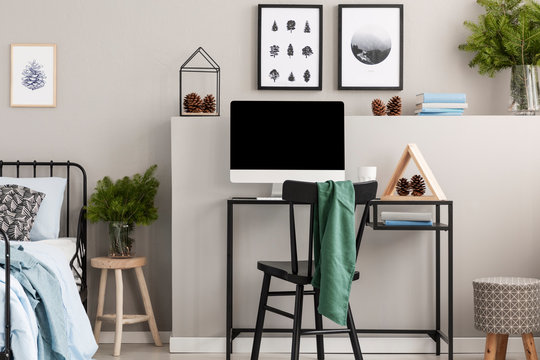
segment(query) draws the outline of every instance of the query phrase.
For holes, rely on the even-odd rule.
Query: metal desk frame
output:
[[[435,231],[435,237],[436,247],[435,252],[436,262],[435,266],[436,288],[436,320],[435,329],[357,329],[357,333],[400,334],[424,334],[430,337],[436,344],[435,355],[440,355],[440,345],[442,340],[448,344],[448,359],[453,360],[453,246],[453,201],[382,201],[377,199],[370,202],[368,206],[373,209],[372,215],[366,224],[374,230],[403,230],[426,231]],[[254,332],[254,328],[233,328],[233,225],[234,205],[287,205],[285,200],[263,200],[234,198],[227,200],[227,246],[226,321],[226,360],[230,360],[233,347],[233,340],[242,332]],[[385,205],[435,205],[435,221],[433,226],[385,226],[384,223],[378,221],[378,207]],[[440,305],[441,295],[441,273],[440,269],[441,231],[447,231],[448,249],[448,330],[445,334],[441,329],[441,309]],[[441,206],[446,206],[448,214],[448,224],[440,223],[441,213]],[[292,329],[283,329],[269,328],[262,331],[278,333],[292,332]]]

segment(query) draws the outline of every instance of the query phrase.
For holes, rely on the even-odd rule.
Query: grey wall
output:
[[[182,2],[169,2],[167,8],[155,8],[155,2],[66,1],[2,1],[0,8],[0,120],[11,135],[5,136],[0,145],[1,159],[40,160],[69,160],[78,162],[86,168],[89,178],[89,192],[93,189],[97,180],[106,175],[116,178],[143,171],[153,163],[158,164],[157,176],[161,182],[156,202],[159,209],[159,220],[150,226],[137,228],[137,254],[149,257],[145,271],[160,330],[171,330],[170,181],[170,151],[169,116],[177,113],[177,67],[191,50],[178,46],[177,14],[182,13]],[[9,108],[9,43],[50,43],[57,43],[58,96],[56,109]],[[106,255],[108,247],[105,224],[89,225],[89,256]],[[126,290],[126,312],[140,312],[144,310],[139,295],[134,274],[125,274]],[[99,271],[90,270],[90,315],[92,319],[95,312]],[[105,311],[114,312],[114,281],[111,275]],[[125,331],[146,329],[144,325],[127,326]],[[172,28],[166,29],[164,24],[170,24]]]
[[[404,90],[400,92],[337,91],[337,4],[342,1],[324,1],[324,19],[323,92],[256,91],[256,2],[245,0],[226,1],[134,0],[53,0],[3,1],[0,5],[0,78],[0,120],[19,135],[4,138],[0,145],[2,159],[69,159],[83,164],[88,171],[90,190],[105,174],[115,178],[143,170],[152,163],[159,164],[158,175],[162,183],[157,200],[161,218],[152,226],[137,229],[137,253],[150,257],[146,272],[160,330],[171,330],[171,176],[170,116],[178,114],[178,68],[198,46],[203,46],[222,67],[223,124],[228,114],[228,102],[233,99],[339,99],[345,101],[348,115],[369,115],[371,100],[376,97],[387,99],[398,93],[403,98],[405,111],[412,113],[414,94],[424,91],[462,91],[467,93],[470,104],[469,114],[501,114],[505,112],[508,74],[504,73],[493,79],[482,77],[466,66],[470,56],[455,49],[466,36],[462,21],[476,17],[480,10],[473,0],[405,0]],[[58,47],[58,107],[53,109],[21,109],[9,107],[9,43],[56,43]],[[181,318],[175,318],[176,335],[221,335],[222,327],[217,315],[208,321],[202,316],[183,323]],[[207,295],[204,283],[187,283],[184,291],[175,293],[173,302],[179,306],[187,302],[204,304]],[[90,256],[106,253],[105,225],[90,225]],[[204,244],[199,237],[190,240],[175,233],[172,240],[191,251],[190,242]],[[208,260],[202,255],[222,256],[218,247],[198,249],[202,261]],[[97,273],[91,272],[91,310],[95,305]],[[129,299],[126,311],[141,311],[142,307],[137,299]],[[220,194],[214,197],[208,211],[217,211],[224,197]],[[225,286],[220,283],[210,288],[220,300]],[[220,171],[226,172],[226,154],[218,154],[220,161]],[[136,290],[135,280],[128,277],[128,291]],[[193,210],[183,206],[179,216],[192,214]],[[260,188],[252,186],[233,188],[238,192]],[[178,175],[186,178],[194,175],[190,169]],[[173,253],[173,262],[180,263],[179,253]],[[417,129],[422,134],[432,136],[427,130]],[[314,3],[304,0],[294,3]]]

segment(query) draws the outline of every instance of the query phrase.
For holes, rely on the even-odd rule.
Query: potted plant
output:
[[[468,38],[466,43],[459,45],[459,49],[476,53],[468,66],[477,67],[480,74],[492,77],[499,71],[511,67],[511,98],[509,110],[519,114],[533,114],[540,109],[538,73],[538,65],[540,65],[540,5],[532,0],[477,0],[478,4],[485,8],[485,14],[479,16],[477,23],[465,20],[464,24],[472,33]]]
[[[154,200],[159,184],[158,180],[153,176],[158,165],[153,165],[142,175],[136,174],[131,177],[126,176],[114,182],[107,176],[97,182],[94,193],[90,197],[87,209],[87,217],[91,222],[108,221],[110,246],[109,257],[130,257],[134,255],[133,250],[134,239],[130,235],[136,225],[149,225],[158,218],[157,209],[154,205]]]

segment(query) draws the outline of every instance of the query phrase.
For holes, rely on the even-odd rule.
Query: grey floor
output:
[[[96,360],[110,359],[151,360],[222,360],[225,358],[224,354],[170,354],[168,351],[168,343],[163,347],[159,348],[149,344],[122,344],[122,353],[120,357],[112,357],[113,344],[101,344],[99,349],[94,358]],[[391,355],[371,354],[364,354],[364,360],[446,360],[447,358],[444,354],[439,357],[434,355],[424,354],[414,354],[410,355],[396,354]],[[455,354],[454,360],[483,360],[483,354]],[[286,360],[290,358],[288,354],[261,354],[260,360]],[[354,360],[353,355],[333,354],[326,354],[326,360]],[[508,353],[506,359],[509,360],[521,360],[525,359],[524,353]],[[249,354],[233,354],[232,360],[249,360]],[[306,354],[301,356],[301,360],[316,360],[316,354]]]

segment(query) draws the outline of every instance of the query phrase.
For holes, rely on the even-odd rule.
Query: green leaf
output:
[[[126,176],[114,182],[107,176],[97,182],[94,192],[90,198],[87,208],[87,217],[91,222],[104,221],[121,221],[129,224],[148,225],[158,218],[158,214],[157,209],[154,205],[154,199],[159,186],[159,182],[154,175],[158,165],[152,165],[143,175],[137,174],[133,175],[131,178]]]
[[[471,33],[467,39],[467,42],[458,46],[460,50],[474,53],[474,58],[470,61],[469,66],[478,68],[479,73],[493,76],[499,71],[514,65],[531,64],[538,63],[540,50],[540,6],[536,1],[530,0],[523,2],[519,0],[477,0],[477,3],[485,9],[485,13],[479,16],[476,23],[465,20],[464,25]]]

